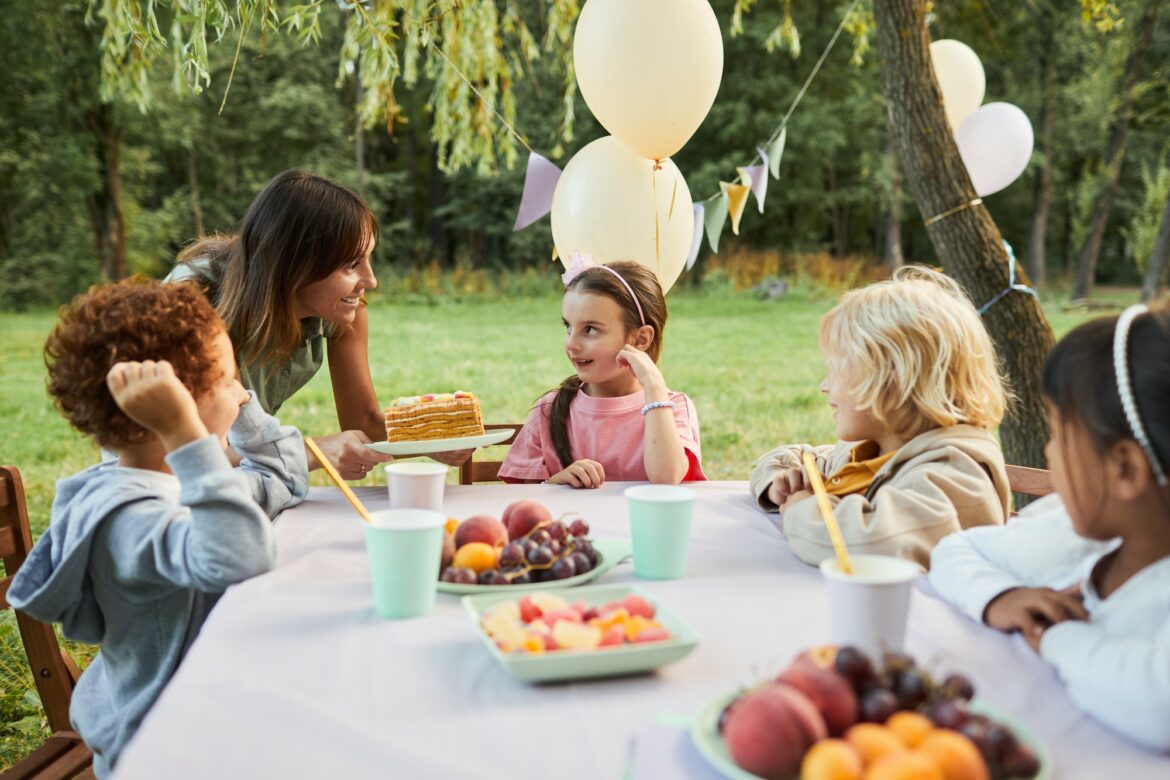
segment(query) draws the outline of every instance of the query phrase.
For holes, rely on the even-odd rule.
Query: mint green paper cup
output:
[[[439,511],[415,509],[391,509],[372,513],[370,522],[365,529],[375,607],[375,611],[383,618],[394,619],[417,617],[429,613],[434,605],[437,588],[445,516]]]
[[[630,531],[635,576],[647,579],[678,579],[684,574],[695,493],[692,489],[673,485],[638,485],[624,490],[628,506]]]

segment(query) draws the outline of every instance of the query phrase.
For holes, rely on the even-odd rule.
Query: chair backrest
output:
[[[1040,497],[1054,492],[1051,470],[1012,465],[1006,465],[1006,469],[1009,483],[1010,492],[1031,496]]]
[[[474,455],[460,466],[459,485],[469,485],[478,482],[488,482],[499,481],[498,473],[503,461],[474,461]],[[520,424],[484,424],[485,430],[498,430],[508,428],[514,429],[514,433],[498,445],[512,445],[524,424]]]
[[[69,657],[62,652],[52,626],[37,621],[19,611],[15,611],[21,637],[40,698],[53,732],[70,730],[69,705],[79,672]],[[10,605],[6,596],[12,580],[23,563],[32,547],[31,535],[22,480],[18,468],[11,466],[0,466],[0,557],[3,561],[6,575],[0,582],[0,609],[9,609]]]

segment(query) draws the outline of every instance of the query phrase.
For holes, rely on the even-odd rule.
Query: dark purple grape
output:
[[[471,569],[463,567],[448,567],[444,572],[442,577],[443,581],[458,584],[476,584],[477,580],[477,574]]]
[[[523,547],[526,556],[539,546],[538,543],[530,538],[526,537],[518,541]]]
[[[893,692],[884,688],[875,688],[866,693],[860,700],[860,719],[865,722],[884,724],[889,717],[899,709],[898,700]]]
[[[546,546],[540,546],[529,552],[528,557],[529,565],[543,567],[553,562],[555,556],[552,551]]]
[[[441,573],[440,580],[444,582],[455,582],[455,568],[448,566]]]
[[[571,553],[568,557],[574,562],[578,575],[589,571],[593,568],[593,564],[590,560],[587,555],[579,551]]]
[[[523,545],[516,542],[512,542],[504,547],[500,554],[499,561],[500,567],[522,566],[526,561],[526,555]]]
[[[552,566],[550,570],[553,579],[567,579],[577,575],[576,567],[571,557],[558,559]]]
[[[546,547],[553,553],[554,557],[560,557],[562,553],[563,549],[562,543],[555,539],[551,539],[543,545]]]
[[[938,727],[953,730],[959,730],[970,718],[970,714],[964,702],[957,700],[944,699],[936,701],[929,706],[926,712],[927,717]]]
[[[576,538],[574,542],[574,550],[584,554],[589,558],[590,562],[593,567],[597,566],[600,556],[592,543],[586,539]]]
[[[542,528],[532,532],[529,536],[530,539],[538,545],[543,545],[549,541],[551,537],[548,531]]]
[[[560,541],[564,539],[566,535],[566,529],[563,523],[555,521],[545,528],[552,540]]]
[[[853,646],[848,646],[838,649],[835,660],[835,670],[838,675],[844,678],[858,691],[864,683],[874,678],[874,670],[871,660],[863,651]]]
[[[900,709],[913,710],[925,702],[929,696],[929,683],[925,675],[914,667],[903,671],[898,676],[895,692],[897,697]]]
[[[478,578],[478,584],[483,585],[491,584],[490,580],[494,575],[499,573],[498,570],[492,569],[488,569],[479,573]]]
[[[987,730],[987,740],[997,763],[1001,762],[1010,754],[1014,752],[1018,743],[1016,738],[1009,728],[1001,724],[992,724]]]
[[[942,688],[953,698],[969,701],[974,697],[974,686],[970,679],[961,674],[952,674],[947,677],[942,684]]]
[[[512,582],[507,575],[499,571],[491,571],[488,580],[486,584],[491,585],[508,585]]]
[[[574,519],[569,526],[568,531],[572,536],[579,538],[585,537],[589,532],[590,528],[587,522],[581,519]]]
[[[530,583],[532,580],[529,572],[525,571],[521,571],[510,575],[510,583],[518,585]]]
[[[537,583],[545,582],[552,579],[550,569],[532,569],[528,572],[532,582]]]
[[[977,747],[987,763],[991,766],[995,765],[994,752],[988,738],[988,727],[986,723],[972,717],[957,730],[973,742]]]
[[[1008,754],[999,764],[999,768],[1003,776],[1011,778],[1033,778],[1039,773],[1040,767],[1037,757],[1025,745],[1017,744],[1013,751]]]

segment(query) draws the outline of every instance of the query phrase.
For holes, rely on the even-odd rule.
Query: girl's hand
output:
[[[363,431],[351,430],[328,436],[314,437],[314,441],[322,452],[336,468],[342,478],[348,480],[357,480],[365,478],[376,465],[393,460],[393,456],[380,453],[366,446],[371,440]],[[306,448],[309,471],[321,468],[321,465],[313,454]]]
[[[647,394],[647,400],[666,400],[666,382],[657,366],[647,353],[627,344],[619,352],[617,356],[617,364],[629,367]],[[661,397],[650,398],[651,394],[657,392]]]
[[[778,507],[784,506],[790,497],[799,491],[806,491],[810,489],[804,470],[798,466],[780,470],[774,477],[768,491],[768,499]]]
[[[132,420],[159,437],[168,451],[206,437],[209,433],[199,414],[198,407],[190,392],[175,375],[172,365],[167,361],[118,362],[107,372],[107,385],[116,404]]]
[[[987,606],[984,613],[984,622],[997,629],[1006,632],[1020,631],[1031,647],[1038,651],[1041,638],[1045,630],[1055,624],[1069,620],[1088,620],[1089,616],[1083,605],[1083,598],[1078,584],[1062,591],[1057,591],[1047,588],[1014,588],[998,595]]]
[[[595,461],[583,459],[574,462],[570,466],[545,481],[550,484],[567,484],[576,488],[596,488],[601,486],[605,480],[604,470],[601,464]]]

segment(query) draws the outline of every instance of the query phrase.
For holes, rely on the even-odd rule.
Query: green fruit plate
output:
[[[692,740],[700,754],[723,776],[732,780],[760,780],[759,776],[748,772],[736,765],[731,757],[726,744],[718,729],[718,721],[723,709],[738,696],[739,691],[721,696],[708,704],[692,722],[691,731]],[[1032,732],[1008,715],[975,699],[969,704],[972,712],[982,714],[1010,728],[1020,742],[1033,751],[1041,767],[1034,780],[1047,780],[1052,776],[1053,762],[1051,754],[1044,742]]]
[[[454,583],[439,581],[437,591],[444,593],[466,595],[496,592],[518,593],[571,587],[586,584],[598,578],[630,555],[631,551],[629,540],[603,539],[590,540],[599,555],[598,564],[590,571],[566,579],[532,583],[501,585],[486,585]]]
[[[682,659],[694,649],[700,639],[697,632],[687,623],[667,610],[651,595],[635,586],[615,585],[584,588],[573,593],[572,602],[582,601],[588,606],[600,606],[631,594],[639,596],[655,606],[656,612],[654,619],[670,632],[670,639],[587,650],[557,650],[536,654],[522,652],[504,653],[481,627],[482,618],[492,607],[514,598],[505,592],[463,597],[462,603],[487,649],[508,673],[519,680],[527,682],[545,682],[621,676],[651,671]]]

